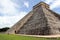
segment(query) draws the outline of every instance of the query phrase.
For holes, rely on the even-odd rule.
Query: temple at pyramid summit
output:
[[[32,7],[34,8],[25,16],[15,24],[12,26],[13,27],[9,29],[6,33],[9,34],[20,34],[33,35],[55,35],[60,34],[60,15],[56,13],[51,10],[50,9],[49,5],[43,2],[41,2],[39,3]]]

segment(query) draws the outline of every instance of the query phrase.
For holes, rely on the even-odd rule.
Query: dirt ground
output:
[[[56,38],[60,37],[60,35],[27,35],[21,34],[17,34],[15,35],[27,36],[37,37],[41,37],[50,38]]]

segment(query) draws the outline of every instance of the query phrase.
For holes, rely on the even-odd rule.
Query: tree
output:
[[[6,28],[2,28],[1,27],[0,32],[5,32],[9,29],[11,28],[8,27],[4,27]]]

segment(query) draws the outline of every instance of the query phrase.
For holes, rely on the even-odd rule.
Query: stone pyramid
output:
[[[49,5],[43,2],[38,3],[37,5],[33,6],[32,12],[31,10],[25,17],[20,20],[14,25],[13,25],[11,29],[10,29],[5,33],[12,34],[22,34],[35,35],[53,35],[60,34],[60,15],[56,13],[49,9]]]

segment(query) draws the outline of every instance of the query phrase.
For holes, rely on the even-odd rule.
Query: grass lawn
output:
[[[10,35],[4,34],[0,34],[0,40],[60,40],[60,38],[42,38],[32,37],[26,36],[22,36],[18,35],[20,36],[16,35]]]

